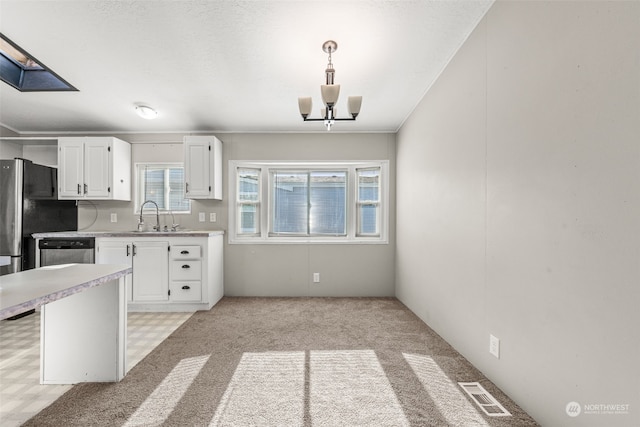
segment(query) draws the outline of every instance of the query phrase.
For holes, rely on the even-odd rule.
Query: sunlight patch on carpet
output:
[[[343,351],[312,351],[310,355],[310,412],[312,425],[343,426],[409,426],[401,406],[374,351],[370,350],[347,350]]]
[[[210,426],[273,425],[301,425],[304,413],[305,351],[298,352],[282,352],[244,353],[213,417]]]
[[[403,353],[404,357],[422,384],[424,388],[433,400],[441,414],[450,425],[467,426],[489,426],[486,422],[464,395],[448,377],[431,357],[423,355],[407,354]]]
[[[167,419],[211,355],[204,356],[182,359],[163,380],[136,411],[127,421],[123,427],[144,426],[156,426],[160,425]]]

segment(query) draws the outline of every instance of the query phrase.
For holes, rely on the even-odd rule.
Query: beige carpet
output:
[[[210,311],[196,313],[141,362],[119,383],[91,383],[77,385],[50,406],[27,422],[25,426],[276,426],[536,426],[535,422],[395,298],[225,298]],[[488,417],[460,390],[459,382],[478,381],[511,413],[512,417]]]

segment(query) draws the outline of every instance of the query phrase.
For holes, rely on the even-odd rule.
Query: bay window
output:
[[[387,243],[388,215],[387,161],[357,162],[254,162],[230,161],[230,195],[235,202],[230,204],[229,243]]]

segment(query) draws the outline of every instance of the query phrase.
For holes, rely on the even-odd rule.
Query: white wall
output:
[[[0,137],[18,137],[19,135],[18,133],[0,124]],[[1,148],[1,143],[0,146]]]
[[[50,143],[42,143],[36,140],[22,141],[8,139],[0,141],[0,159],[12,159],[18,157],[27,159],[39,164],[56,167],[57,163],[57,155],[56,146]],[[21,135],[1,125],[0,126],[0,137],[7,138],[19,138]]]
[[[545,426],[640,426],[640,309],[640,2],[496,2],[397,135],[397,236],[396,295],[534,417]],[[583,405],[617,404],[629,405],[627,415],[582,414],[575,418],[567,416],[566,405],[573,401]],[[501,359],[496,359],[487,352],[490,332],[501,339]]]
[[[16,157],[22,157],[23,150],[21,145],[14,142],[4,141],[0,141],[0,160],[10,160]],[[17,133],[1,125],[0,126],[0,137],[15,137],[19,136]]]
[[[9,160],[13,159],[17,157],[23,157],[23,146],[17,143],[5,141],[0,141],[0,159],[5,160]]]
[[[57,147],[53,144],[35,140],[17,142],[17,139],[0,140],[0,159],[13,159],[17,157],[28,159],[35,163],[53,167],[57,166]],[[0,137],[7,138],[19,138],[22,136],[0,124]]]
[[[0,159],[13,159],[17,157],[26,159],[38,164],[54,167],[57,167],[57,155],[56,146],[52,145],[36,145],[30,144],[26,145],[20,142],[0,141]]]
[[[53,167],[57,167],[58,160],[57,155],[57,145],[28,145],[23,145],[23,157],[34,162],[34,163]]]
[[[238,244],[225,246],[225,295],[248,296],[394,296],[394,264],[395,242],[394,238],[395,210],[395,136],[387,134],[357,134],[324,133],[320,134],[233,134],[220,136],[224,143],[224,162],[226,167],[228,160],[390,160],[390,217],[391,228],[389,245],[332,245],[328,244],[304,245],[256,245]],[[321,281],[318,285],[311,282],[313,272],[320,272]],[[228,187],[224,185],[224,196],[226,205]]]

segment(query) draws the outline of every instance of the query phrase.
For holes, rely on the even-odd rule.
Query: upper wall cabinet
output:
[[[58,141],[58,173],[59,199],[81,199],[118,200],[131,201],[131,147],[129,143],[113,137],[60,137]]]
[[[211,199],[222,200],[222,142],[214,136],[184,136],[185,185],[185,197],[191,199]]]

